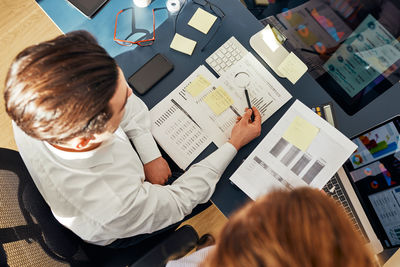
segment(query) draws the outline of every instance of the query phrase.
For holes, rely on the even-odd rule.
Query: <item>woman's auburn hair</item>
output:
[[[363,244],[362,237],[358,234],[342,208],[337,205],[334,200],[317,190],[309,188],[300,188],[292,191],[275,191],[253,202],[247,204],[232,216],[220,234],[215,248],[201,265],[201,267],[293,267],[333,267],[344,266],[349,267],[374,266],[372,254]]]

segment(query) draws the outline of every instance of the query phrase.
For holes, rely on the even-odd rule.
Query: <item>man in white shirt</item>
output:
[[[125,80],[122,72],[113,60],[88,32],[72,32],[49,41],[27,48],[16,57],[9,70],[4,94],[7,112],[13,121],[15,139],[21,155],[38,189],[50,207],[57,220],[87,242],[99,245],[108,245],[119,239],[155,232],[181,220],[198,204],[209,200],[222,173],[240,148],[259,135],[261,130],[261,120],[259,112],[255,108],[247,111],[234,127],[230,140],[207,158],[193,166],[171,185],[164,185],[171,174],[168,164],[162,157],[150,132],[151,124],[148,109],[142,101],[134,95]],[[253,111],[255,115],[254,123],[249,119]],[[135,149],[130,145],[130,140],[134,143]]]

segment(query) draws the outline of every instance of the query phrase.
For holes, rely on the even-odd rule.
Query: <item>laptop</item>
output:
[[[350,139],[359,146],[357,149],[345,163],[337,174],[338,181],[343,187],[345,195],[349,200],[351,205],[348,209],[353,210],[357,221],[360,223],[366,241],[375,253],[379,253],[384,249],[389,248],[400,247],[400,114],[393,118],[381,123],[374,127]]]

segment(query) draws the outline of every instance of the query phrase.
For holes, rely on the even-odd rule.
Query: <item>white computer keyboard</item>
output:
[[[212,54],[206,59],[206,63],[220,76],[227,70],[235,63],[245,56],[249,51],[233,36],[229,39],[220,47]]]

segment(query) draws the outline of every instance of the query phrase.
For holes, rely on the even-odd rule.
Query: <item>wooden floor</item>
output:
[[[0,75],[1,95],[0,100],[0,147],[3,147],[17,150],[12,131],[10,120],[4,109],[4,101],[3,97],[4,83],[10,63],[17,54],[23,49],[28,46],[54,37],[62,33],[33,0],[0,0],[0,56],[1,60],[0,69]],[[216,234],[222,226],[227,220],[219,210],[213,205],[200,214],[188,221],[189,224],[193,225],[200,235],[210,232]]]

